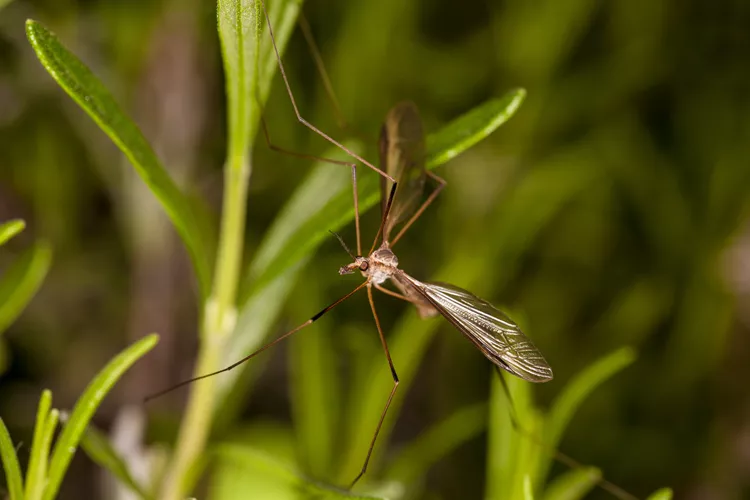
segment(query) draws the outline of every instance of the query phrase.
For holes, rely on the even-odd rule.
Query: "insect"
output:
[[[231,370],[306,327],[362,289],[366,289],[375,324],[393,379],[393,385],[376,427],[360,472],[351,483],[350,488],[365,474],[380,430],[399,384],[399,378],[390,354],[373,299],[373,288],[414,304],[422,317],[443,316],[499,368],[530,382],[547,382],[553,378],[552,370],[540,352],[512,320],[488,302],[459,287],[444,283],[430,283],[419,281],[400,269],[398,259],[392,249],[446,185],[446,181],[424,168],[424,131],[416,106],[410,102],[403,102],[390,109],[381,131],[379,146],[381,168],[376,167],[345,147],[305,120],[299,113],[277,49],[270,21],[265,15],[282,77],[298,120],[306,126],[381,175],[381,223],[368,254],[363,256],[359,219],[356,164],[331,160],[326,161],[351,166],[354,198],[357,254],[349,249],[341,237],[336,236],[353,261],[338,270],[341,275],[359,272],[366,279],[360,285],[313,316],[307,321],[225,368],[187,380],[145,399],[150,400],[184,385]],[[424,189],[428,178],[438,185],[423,202]],[[394,291],[383,286],[389,280],[398,291]],[[267,141],[272,149],[281,150],[271,144],[264,126]]]

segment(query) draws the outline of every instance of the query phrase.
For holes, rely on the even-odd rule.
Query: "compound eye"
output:
[[[359,269],[362,271],[366,271],[369,267],[369,266],[368,262],[365,261],[360,264]]]

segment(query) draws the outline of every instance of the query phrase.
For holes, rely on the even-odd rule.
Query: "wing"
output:
[[[387,242],[390,232],[397,223],[401,222],[414,212],[420,202],[425,182],[424,155],[424,134],[421,119],[415,105],[411,102],[402,102],[393,107],[389,112],[382,128],[379,145],[381,168],[398,182],[397,191],[384,230],[384,238]],[[387,179],[381,177],[381,213],[383,213],[392,185]]]
[[[491,304],[458,287],[442,283],[422,283],[401,272],[401,276],[407,281],[420,293],[449,321],[470,340],[494,363],[512,374],[531,382],[547,382],[553,378],[552,370],[540,352],[513,321]]]
[[[401,292],[405,296],[415,305],[421,318],[429,318],[437,315],[439,312],[425,296],[413,285],[409,282],[406,274],[396,274],[391,277],[394,284]]]

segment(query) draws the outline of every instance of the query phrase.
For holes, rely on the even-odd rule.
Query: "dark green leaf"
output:
[[[201,290],[205,296],[210,278],[210,253],[206,245],[207,240],[195,220],[192,208],[188,200],[175,184],[156,156],[148,143],[132,120],[126,116],[107,89],[85,65],[62,45],[56,36],[36,21],[28,20],[26,24],[27,36],[43,66],[64,90],[84,109],[123,152],[146,184],[161,203],[182,238],[190,253]]]

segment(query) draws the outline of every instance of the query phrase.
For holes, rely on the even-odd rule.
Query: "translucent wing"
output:
[[[397,191],[384,230],[384,239],[388,241],[388,236],[395,225],[403,221],[415,211],[420,202],[425,182],[424,155],[424,134],[421,119],[415,105],[411,102],[402,102],[393,107],[389,112],[382,128],[379,145],[381,168],[398,182]],[[385,207],[393,184],[386,179],[381,177],[381,214]]]
[[[512,374],[531,382],[546,382],[553,378],[552,370],[539,351],[513,321],[491,304],[458,287],[442,283],[422,283],[401,272],[400,278],[407,281],[420,293],[449,321],[470,340],[494,363]]]

